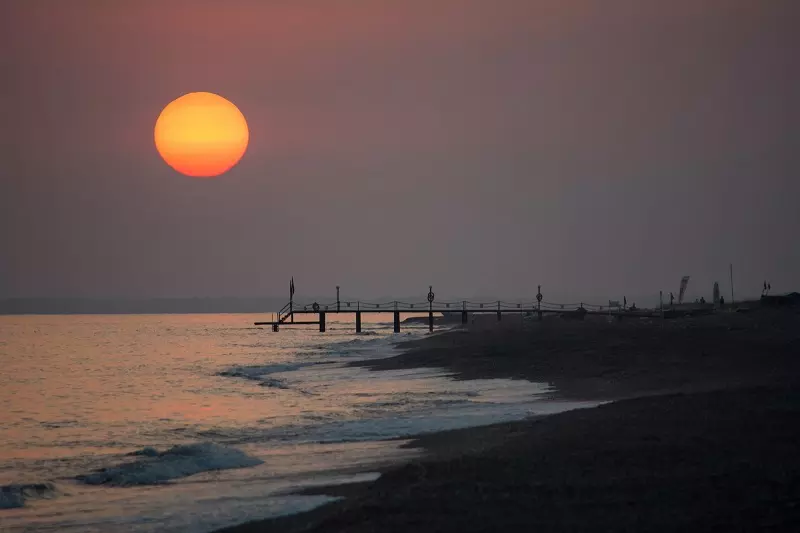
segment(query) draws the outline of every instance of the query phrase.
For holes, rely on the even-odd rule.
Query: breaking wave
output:
[[[264,463],[259,459],[248,455],[237,449],[207,442],[188,445],[178,445],[160,453],[155,449],[148,447],[133,453],[141,458],[135,461],[121,464],[86,475],[76,476],[78,480],[91,485],[102,485],[123,486],[157,484],[207,471],[240,468],[255,466]]]
[[[285,364],[255,365],[251,366],[236,365],[218,373],[217,375],[227,377],[235,377],[259,381],[263,381],[262,377],[270,374],[294,371],[314,364],[316,363],[287,363]]]
[[[283,389],[289,389],[289,387],[284,380],[277,379],[271,378],[265,378],[258,384],[263,387]]]
[[[24,506],[26,500],[33,499],[48,499],[56,497],[58,493],[55,487],[52,483],[37,483],[33,484],[16,484],[0,486],[0,509],[6,509],[19,508]]]

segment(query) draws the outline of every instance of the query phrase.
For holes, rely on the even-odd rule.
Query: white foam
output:
[[[105,484],[119,486],[140,485],[161,483],[206,471],[241,468],[254,466],[264,463],[259,459],[252,457],[237,449],[223,446],[209,442],[175,446],[153,457],[143,453],[142,458],[133,462],[124,463],[90,474],[76,477],[82,482],[93,485]]]
[[[278,373],[294,371],[315,363],[286,363],[284,364],[254,365],[250,366],[237,365],[221,372],[217,375],[228,377],[236,377],[259,381],[261,381],[263,376]]]
[[[24,506],[26,500],[31,499],[47,499],[55,497],[57,493],[55,486],[51,483],[37,483],[33,484],[16,484],[0,486],[0,509],[6,509],[19,508]]]
[[[275,388],[284,389],[289,389],[289,387],[284,380],[272,378],[266,378],[261,381],[259,385],[263,387]]]
[[[326,356],[343,357],[355,357],[361,359],[386,357],[395,353],[394,344],[398,341],[395,337],[384,335],[377,332],[358,333],[358,337],[343,341],[333,342],[319,346]],[[365,335],[373,338],[363,338],[364,334]]]

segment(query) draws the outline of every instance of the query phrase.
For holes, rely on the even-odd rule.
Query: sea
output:
[[[483,425],[582,407],[582,403],[553,400],[550,385],[522,380],[454,380],[442,369],[375,371],[347,365],[354,361],[393,356],[398,353],[397,342],[429,335],[427,328],[409,326],[394,335],[390,316],[375,315],[357,335],[351,321],[330,319],[325,334],[310,327],[283,328],[277,333],[253,325],[262,315],[230,314],[179,315],[106,315],[0,316],[0,532],[172,532],[205,533],[247,521],[309,510],[335,498],[293,494],[300,488],[377,479],[381,467],[419,456],[420,450],[403,447],[403,438],[427,432]]]

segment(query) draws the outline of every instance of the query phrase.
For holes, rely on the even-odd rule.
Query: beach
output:
[[[497,530],[588,531],[797,531],[800,527],[800,433],[795,424],[800,411],[800,331],[797,311],[755,310],[676,320],[570,321],[555,319],[514,324],[483,323],[402,345],[405,351],[394,357],[351,363],[377,371],[424,367],[448,369],[458,379],[509,378],[551,383],[554,398],[604,401],[600,406],[521,421],[424,435],[406,445],[424,449],[424,457],[387,468],[376,482],[314,489],[314,493],[344,497],[310,512],[225,529],[229,533],[268,531],[492,531]]]

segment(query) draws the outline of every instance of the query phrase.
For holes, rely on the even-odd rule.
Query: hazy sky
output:
[[[307,0],[129,0],[3,0],[0,9],[0,296],[281,296],[294,274],[298,295],[331,292],[338,283],[346,295],[423,294],[432,283],[441,295],[534,293],[538,282],[550,294],[595,299],[676,290],[681,275],[692,275],[691,289],[709,292],[715,279],[727,290],[728,264],[734,263],[737,290],[757,295],[765,277],[776,290],[800,290],[800,4],[795,0]],[[212,91],[233,100],[247,117],[251,132],[250,148],[238,166],[218,179],[200,180],[179,176],[161,160],[153,145],[153,127],[161,109],[174,98],[191,91]]]

